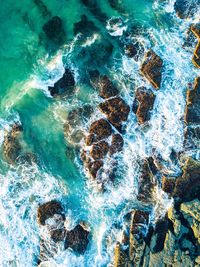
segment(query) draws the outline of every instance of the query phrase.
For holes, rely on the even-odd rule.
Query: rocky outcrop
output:
[[[72,249],[75,253],[82,254],[84,253],[86,249],[89,242],[89,235],[90,231],[86,224],[87,223],[82,222],[77,225],[71,230],[66,229],[65,224],[65,216],[63,207],[61,203],[57,200],[53,200],[43,204],[39,206],[37,212],[37,216],[38,224],[47,230],[41,232],[40,246],[40,250],[39,263],[43,261],[47,261],[55,256],[58,251],[58,249],[62,249],[61,243],[63,245],[63,249]]]
[[[187,94],[186,105],[185,118],[185,122],[189,124],[193,123],[194,124],[200,124],[200,86],[200,77],[199,77],[195,79],[195,81],[193,89],[188,89]]]
[[[43,30],[46,35],[47,38],[57,46],[58,46],[62,45],[65,41],[66,35],[63,27],[63,23],[61,18],[57,16],[54,16],[53,18],[46,22],[43,26]]]
[[[89,242],[88,235],[89,237],[89,231],[83,225],[79,224],[75,227],[75,228],[71,230],[66,232],[65,239],[65,249],[70,248],[75,252],[80,253],[78,254],[83,254],[85,251]]]
[[[55,86],[49,86],[48,89],[50,92],[51,96],[55,97],[58,96],[69,96],[73,94],[75,89],[75,81],[73,72],[70,69],[66,68],[65,67],[65,71],[63,75],[54,85]]]
[[[112,139],[109,151],[110,155],[112,155],[118,152],[122,151],[124,143],[123,137],[119,134],[113,134],[112,137]]]
[[[146,54],[145,59],[141,67],[141,72],[148,81],[152,84],[155,89],[159,89],[161,84],[162,74],[163,62],[161,58],[152,50],[149,50]]]
[[[115,96],[119,94],[119,92],[118,90],[109,79],[106,75],[100,75],[98,71],[96,70],[94,71],[90,71],[89,74],[90,78],[90,82],[93,87],[98,90],[99,96],[103,98],[103,99],[107,99]]]
[[[196,46],[194,52],[193,56],[192,61],[195,67],[200,68],[200,23],[196,23],[198,24],[192,24],[190,28],[191,31],[197,39],[198,41]]]
[[[22,132],[22,127],[20,124],[16,123],[12,125],[11,131],[6,134],[3,144],[3,149],[4,155],[7,161],[11,164],[17,163],[16,162],[21,153],[22,148],[20,142],[20,136]]]
[[[133,58],[136,61],[138,61],[144,53],[144,48],[142,44],[140,42],[136,41],[136,42],[129,44],[125,45],[125,53],[129,58]]]
[[[121,97],[115,97],[105,101],[99,105],[99,109],[107,116],[107,118],[109,121],[117,130],[121,131],[122,129],[122,123],[126,121],[127,121],[128,116],[130,111],[130,108],[126,103]]]
[[[179,18],[184,19],[189,18],[197,14],[200,4],[200,0],[190,1],[192,0],[176,0],[174,4],[174,9],[176,13]]]
[[[139,124],[143,124],[150,119],[150,113],[153,108],[154,103],[155,99],[155,96],[152,91],[145,88],[146,87],[141,87],[136,90],[135,97],[133,104],[133,112],[136,114],[138,121]]]
[[[184,133],[184,148],[186,151],[189,150],[195,150],[199,148],[200,132],[200,126],[196,125],[191,125],[193,126],[187,126]]]

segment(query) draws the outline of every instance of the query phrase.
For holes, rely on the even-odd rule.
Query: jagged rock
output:
[[[191,27],[190,27],[193,34],[199,39],[200,39],[200,23],[195,24],[191,25]]]
[[[124,252],[122,247],[120,243],[117,243],[114,250],[114,267],[129,267],[128,262],[128,258],[125,252]]]
[[[194,49],[197,44],[197,40],[192,30],[193,25],[191,25],[187,31],[184,37],[183,49],[184,48],[188,50],[193,53]]]
[[[61,217],[64,221],[65,218],[63,208],[60,202],[56,200],[52,200],[39,206],[37,212],[38,223],[42,225],[45,225],[46,220],[53,217],[56,214],[61,215]]]
[[[140,124],[142,124],[149,120],[150,118],[150,112],[153,108],[154,103],[155,99],[155,96],[152,91],[145,88],[146,87],[141,87],[139,88],[138,88],[135,95],[135,99],[133,105],[133,111],[136,115]]]
[[[19,124],[15,123],[12,127],[11,131],[6,135],[3,144],[3,149],[4,155],[6,159],[9,163],[14,164],[19,156],[21,152],[21,146],[19,140],[20,133],[22,132],[22,126]]]
[[[194,88],[191,90],[188,89],[187,94],[186,105],[185,118],[185,122],[188,123],[194,123],[199,124],[200,122],[200,77],[199,77],[195,79]]]
[[[116,97],[109,99],[99,105],[100,110],[105,114],[112,125],[116,127],[115,128],[121,131],[122,123],[126,121],[127,121],[128,116],[130,111],[130,108],[121,97]]]
[[[65,41],[66,35],[64,30],[62,21],[60,17],[56,16],[55,16],[43,25],[43,30],[45,33],[48,39],[52,41],[57,45],[62,45]]]
[[[162,179],[162,190],[167,193],[170,194],[172,194],[174,190],[175,186],[175,178],[174,178],[163,176]]]
[[[102,167],[103,165],[103,161],[101,160],[95,160],[97,161],[89,162],[87,165],[87,169],[88,167],[89,172],[92,177],[93,178],[95,179],[96,178],[99,171]]]
[[[168,232],[168,220],[165,216],[165,218],[161,219],[158,221],[156,223],[153,235],[152,235],[150,247],[152,253],[157,253],[163,250],[164,248],[165,241],[167,232]]]
[[[80,33],[87,37],[88,36],[97,31],[97,27],[95,25],[93,21],[88,20],[87,16],[86,15],[82,15],[80,21],[76,23],[74,23],[74,35],[78,34],[79,33]]]
[[[143,56],[144,50],[144,48],[140,42],[136,41],[135,43],[127,44],[125,47],[125,54],[129,57],[135,59],[137,62],[142,54]]]
[[[192,0],[176,0],[174,4],[174,9],[176,13],[179,18],[184,19],[189,18],[195,15],[199,8],[200,4],[200,0],[190,1]]]
[[[112,128],[110,124],[109,124],[107,120],[103,119],[100,119],[92,123],[89,130],[89,134],[86,139],[86,145],[92,145],[92,144],[102,140],[109,137],[112,133]]]
[[[138,194],[137,199],[140,201],[147,202],[152,201],[152,194],[155,184],[153,177],[153,175],[150,168],[148,159],[146,159],[143,164],[142,169],[141,175],[140,175],[138,183]]]
[[[121,135],[119,134],[113,134],[112,137],[111,145],[109,150],[109,154],[112,155],[118,152],[122,151],[124,143],[124,141]]]
[[[109,146],[107,142],[105,141],[101,141],[99,142],[94,144],[91,149],[90,152],[90,154],[94,160],[104,159],[103,158],[105,157],[109,150]]]
[[[109,79],[106,75],[101,76],[97,70],[93,71],[89,71],[90,78],[90,82],[92,86],[98,90],[100,97],[104,98],[105,99],[116,96],[119,92],[118,90]]]
[[[55,83],[53,87],[51,86],[48,87],[48,89],[50,92],[51,96],[55,97],[58,96],[72,95],[75,89],[75,81],[73,72],[70,69],[66,68],[65,67],[65,71],[62,77]]]
[[[161,84],[162,74],[163,62],[161,58],[152,50],[149,50],[146,54],[145,59],[143,63],[141,68],[141,72],[145,77],[154,87],[154,88],[159,89]]]
[[[88,235],[89,235],[89,231],[85,229],[82,225],[78,224],[75,228],[70,231],[68,231],[66,232],[65,241],[65,249],[70,248],[74,251],[80,254],[84,254],[85,251],[89,242]]]
[[[173,194],[174,197],[181,199],[182,202],[190,201],[194,199],[200,195],[200,162],[196,161],[191,158],[188,158],[183,168],[183,172],[182,176],[176,179],[175,188]]]
[[[198,68],[200,68],[200,41],[198,41],[198,43],[195,49],[194,54],[192,60],[193,64]]]

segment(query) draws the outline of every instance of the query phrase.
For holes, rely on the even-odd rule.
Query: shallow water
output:
[[[107,1],[101,0],[97,1],[100,12],[95,14],[78,0],[43,0],[43,5],[37,5],[38,1],[24,0],[19,2],[11,0],[1,1],[0,16],[0,99],[1,103],[0,116],[0,141],[2,145],[6,129],[8,131],[14,121],[19,121],[23,126],[24,148],[37,156],[38,162],[32,165],[10,166],[6,161],[0,148],[0,241],[1,245],[0,256],[0,266],[37,266],[37,258],[39,254],[39,242],[40,230],[37,224],[36,215],[38,205],[52,199],[61,199],[65,208],[70,229],[80,220],[87,221],[91,229],[91,241],[84,256],[78,256],[68,250],[64,251],[60,250],[47,266],[112,266],[112,257],[114,244],[119,239],[124,215],[141,204],[136,201],[137,181],[140,171],[138,161],[155,154],[162,158],[165,173],[176,176],[180,173],[180,167],[171,160],[170,156],[173,151],[178,153],[183,150],[183,142],[185,98],[188,83],[192,83],[199,72],[191,63],[192,53],[182,48],[184,33],[195,18],[183,22],[175,16],[173,5],[174,1],[126,0],[114,10]],[[64,138],[63,127],[68,111],[89,102],[94,108],[93,116],[82,127],[86,132],[91,122],[100,115],[96,106],[101,100],[95,90],[87,83],[86,69],[96,68],[110,75],[128,104],[132,105],[136,88],[143,85],[149,87],[149,83],[139,74],[142,58],[137,62],[126,57],[123,52],[123,45],[126,39],[126,33],[136,24],[139,28],[136,38],[142,41],[146,51],[151,47],[165,61],[161,89],[155,92],[156,99],[147,130],[137,124],[135,115],[131,112],[128,119],[126,133],[124,137],[125,146],[120,156],[120,174],[115,184],[108,185],[106,193],[99,193],[87,176],[80,160],[80,151],[74,151],[75,157],[65,153],[70,142]],[[65,99],[52,99],[47,88],[60,78],[64,71],[64,65],[70,66],[74,70],[77,87],[76,92],[73,96]],[[66,35],[64,44],[60,47],[49,47],[48,42],[42,31],[42,26],[52,16],[58,16],[62,18]],[[85,13],[98,29],[95,37],[81,40],[73,34],[73,26]],[[152,210],[152,221],[163,215],[166,209],[173,203],[159,188],[155,195],[156,204],[152,207],[142,207]],[[109,32],[108,23],[109,19],[120,16],[123,21],[123,29]],[[114,46],[112,56],[106,53],[105,44]],[[199,158],[199,150],[194,152],[194,157]],[[105,240],[110,235],[110,246]],[[102,12],[107,19],[102,22]]]

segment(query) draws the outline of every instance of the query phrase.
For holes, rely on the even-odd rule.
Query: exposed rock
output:
[[[124,141],[121,135],[119,134],[113,134],[112,137],[111,145],[109,150],[109,154],[112,155],[118,152],[122,151],[124,143]]]
[[[109,99],[99,105],[100,110],[106,115],[108,119],[112,124],[117,129],[121,131],[122,123],[126,121],[127,121],[128,116],[130,111],[130,108],[121,97],[116,97]]]
[[[156,223],[153,235],[151,239],[151,241],[150,248],[152,253],[157,253],[163,250],[164,248],[165,241],[167,232],[168,232],[168,220],[165,216],[165,218],[161,219],[158,221]]]
[[[59,46],[63,44],[65,40],[66,36],[63,26],[63,24],[61,18],[57,16],[55,16],[43,25],[43,31],[44,31],[46,35],[49,40],[54,41],[52,42],[56,44],[54,45],[59,45]]]
[[[64,73],[62,77],[55,83],[53,87],[49,86],[48,89],[50,92],[51,96],[55,97],[58,96],[72,95],[75,89],[75,81],[73,72],[70,69],[66,68]]]
[[[196,23],[198,24],[192,24],[190,28],[191,28],[191,30],[195,36],[199,39],[200,39],[200,23]]]
[[[159,89],[161,84],[162,74],[163,62],[161,58],[152,50],[149,50],[146,54],[145,59],[143,63],[141,68],[141,72],[145,77],[154,87],[154,88]]]
[[[167,193],[170,194],[172,194],[174,190],[175,186],[175,178],[171,177],[169,177],[163,176],[162,179],[162,190]]]
[[[101,160],[95,160],[97,161],[89,162],[87,165],[87,167],[91,176],[93,177],[91,178],[96,178],[99,171],[102,167],[103,165],[103,161]]]
[[[138,88],[135,95],[135,99],[133,105],[133,112],[136,113],[137,118],[139,123],[142,124],[149,120],[150,118],[150,112],[153,108],[154,103],[155,99],[155,96],[152,91],[145,88],[145,87],[142,87]]]
[[[132,58],[137,61],[138,61],[141,56],[142,56],[144,52],[144,48],[140,42],[136,41],[135,43],[127,44],[125,47],[125,53],[128,57]]]
[[[194,123],[199,124],[200,122],[200,77],[199,77],[195,79],[194,88],[190,90],[188,88],[187,95],[186,105],[185,118],[185,122],[188,123]]]
[[[97,31],[97,27],[95,25],[93,21],[88,20],[87,16],[86,15],[82,15],[80,21],[76,23],[74,23],[74,35],[78,34],[79,33],[83,34],[86,37]]]
[[[182,177],[177,178],[176,181],[173,196],[177,198],[177,197],[183,202],[190,201],[200,196],[200,162],[196,161],[191,158],[188,158],[183,168],[183,172]]]
[[[174,5],[174,9],[176,13],[179,18],[184,19],[189,18],[197,14],[200,4],[200,0],[190,1],[192,0],[176,0]]]
[[[94,160],[104,159],[103,158],[105,157],[109,150],[109,146],[107,142],[105,141],[101,141],[97,143],[96,143],[93,145],[91,151],[90,149],[90,154]]]
[[[42,225],[45,225],[46,220],[53,217],[56,214],[61,215],[63,220],[65,219],[63,208],[60,202],[55,200],[53,200],[39,206],[37,212],[38,223]]]
[[[91,71],[89,72],[91,85],[98,90],[100,97],[104,98],[105,99],[116,96],[119,92],[118,90],[109,79],[106,75],[101,76],[97,70],[93,71]]]
[[[148,159],[146,159],[143,164],[142,169],[141,175],[140,175],[138,183],[138,194],[137,199],[143,202],[147,202],[152,201],[152,195],[155,184],[153,175],[150,168]]]
[[[114,267],[129,267],[128,260],[128,258],[122,247],[120,243],[117,243],[115,247],[114,254]]]
[[[82,225],[78,224],[73,230],[69,231],[66,232],[65,245],[65,249],[70,248],[74,251],[80,254],[83,254],[85,251],[89,242],[88,235],[89,235],[89,231],[85,229]]]
[[[12,164],[16,163],[16,161],[20,154],[22,149],[19,140],[20,134],[22,131],[22,126],[16,123],[12,126],[12,127],[11,131],[6,135],[3,144],[3,149],[4,155],[7,161]]]
[[[198,43],[195,49],[194,54],[192,60],[193,64],[198,68],[200,68],[200,41],[198,41]]]
[[[184,37],[183,49],[184,48],[188,50],[193,53],[194,49],[197,44],[197,40],[192,30],[193,25],[191,25],[187,31]]]
[[[112,134],[112,128],[110,124],[104,119],[99,119],[91,124],[89,131],[89,135],[86,139],[86,144],[88,145],[92,145],[92,144],[102,140],[108,137]]]

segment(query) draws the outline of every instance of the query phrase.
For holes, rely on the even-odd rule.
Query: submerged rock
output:
[[[53,85],[55,86],[49,86],[48,89],[50,92],[51,96],[55,97],[58,96],[72,95],[74,93],[75,87],[75,81],[73,72],[70,69],[66,68],[64,73],[62,77]]]
[[[122,151],[124,143],[123,137],[119,134],[113,134],[112,137],[111,145],[109,150],[109,154],[112,155],[118,152]]]
[[[43,30],[45,33],[48,39],[52,41],[54,44],[59,46],[63,44],[65,41],[66,35],[64,30],[62,21],[60,17],[56,16],[55,16],[43,25]]]
[[[126,121],[127,121],[128,116],[130,111],[130,108],[121,97],[116,97],[109,99],[99,105],[100,110],[105,114],[112,125],[116,127],[115,128],[121,131],[122,123]]]
[[[84,254],[85,251],[89,242],[88,235],[89,237],[89,231],[84,228],[81,224],[78,224],[73,230],[69,231],[66,232],[65,241],[65,249],[71,248],[74,251],[80,254]]]
[[[19,141],[19,138],[22,131],[22,126],[20,125],[21,124],[15,123],[12,127],[10,132],[6,134],[3,144],[3,149],[4,155],[7,161],[12,164],[16,163],[17,159],[20,155],[22,148]]]
[[[56,214],[61,215],[63,220],[65,219],[64,212],[62,205],[59,201],[55,200],[53,200],[39,206],[37,212],[38,223],[42,225],[45,225],[46,220],[53,217]]]
[[[93,34],[93,33],[97,31],[97,27],[95,25],[93,21],[88,20],[87,16],[86,15],[82,15],[80,21],[76,23],[74,23],[74,35],[78,35],[76,34],[80,33],[86,37]]]
[[[97,70],[93,71],[89,71],[91,85],[98,90],[100,97],[104,98],[105,99],[112,97],[113,97],[119,94],[119,92],[118,90],[109,79],[106,75],[101,76]]]
[[[149,120],[150,118],[150,112],[153,108],[154,103],[155,99],[155,96],[152,91],[145,88],[146,87],[141,87],[139,88],[138,88],[135,95],[135,99],[133,105],[133,111],[136,115],[140,124],[142,124]]]
[[[154,88],[159,89],[161,84],[162,74],[163,62],[161,58],[152,50],[149,50],[146,54],[145,59],[143,63],[141,68],[141,72],[145,77],[154,87]]]
[[[186,105],[185,118],[185,122],[188,123],[192,123],[199,124],[200,122],[200,77],[199,77],[195,79],[194,88],[190,90],[188,88],[187,94]]]
[[[136,41],[135,43],[127,44],[125,47],[125,53],[128,57],[132,58],[137,61],[138,61],[141,56],[142,56],[144,52],[144,48],[140,42]]]
[[[184,19],[189,18],[193,16],[198,12],[200,4],[200,0],[176,0],[174,4],[174,9],[176,13],[179,18]]]
[[[107,120],[103,119],[99,119],[91,124],[89,131],[89,136],[87,136],[86,140],[86,144],[88,145],[92,145],[92,144],[102,140],[109,137],[112,133],[112,128],[110,124],[109,124]]]

